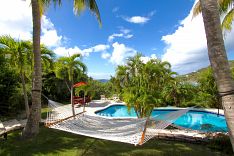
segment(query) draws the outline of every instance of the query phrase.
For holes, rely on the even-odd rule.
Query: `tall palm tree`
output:
[[[74,82],[74,76],[75,72],[82,73],[80,72],[85,73],[87,71],[87,67],[79,60],[78,60],[81,56],[80,54],[76,54],[69,57],[61,57],[59,58],[55,68],[55,72],[57,77],[61,79],[66,79],[67,77],[70,82],[70,86],[69,89],[71,93],[71,99],[72,109],[73,115],[75,115],[74,104],[73,94],[74,90],[73,88]]]
[[[32,11],[33,27],[33,45],[34,61],[33,59],[34,64],[32,90],[32,104],[30,113],[25,127],[22,134],[23,138],[30,138],[38,134],[39,132],[39,125],[41,109],[41,95],[42,83],[41,64],[41,58],[40,43],[41,23],[41,18],[40,5],[38,0],[31,0]]]
[[[221,27],[220,21],[219,10],[218,4],[216,0],[200,0],[201,8],[204,24],[206,35],[207,41],[208,53],[215,80],[218,88],[219,94],[221,95],[222,99],[222,103],[224,110],[226,120],[229,131],[229,134],[233,149],[234,151],[234,114],[234,81],[232,78],[231,71],[229,65],[225,48],[224,43]]]
[[[31,54],[30,42],[24,41],[18,41],[13,38],[9,36],[1,36],[0,39],[0,48],[4,53],[4,54],[9,56],[10,62],[13,68],[16,68],[16,71],[19,73],[21,80],[24,98],[25,108],[26,115],[28,119],[29,115],[29,111],[28,98],[26,87],[26,81],[25,81],[27,73],[26,75],[26,72],[31,69],[30,68],[29,61],[28,63],[27,56]]]
[[[222,29],[225,30],[231,31],[232,27],[232,23],[234,19],[234,1],[232,0],[217,0],[219,5],[219,11],[221,15],[225,15],[222,21]],[[193,16],[196,16],[201,13],[201,4],[199,0],[195,5],[193,11]]]
[[[32,11],[33,27],[33,42],[34,64],[34,73],[33,77],[32,96],[32,106],[30,114],[25,129],[24,127],[23,136],[25,138],[30,138],[38,134],[39,132],[39,125],[41,109],[41,96],[42,84],[41,63],[40,41],[41,25],[41,15],[44,13],[46,6],[47,8],[52,0],[31,0]],[[99,11],[95,0],[74,0],[74,10],[76,14],[78,14],[86,8],[88,8],[93,12],[94,12],[97,18],[100,25],[101,25],[101,21]],[[61,5],[62,0],[53,0],[54,4],[58,4]]]

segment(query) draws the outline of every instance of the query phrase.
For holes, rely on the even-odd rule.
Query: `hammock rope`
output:
[[[184,114],[188,112],[192,108],[184,109],[180,110],[147,118],[142,118],[138,119],[134,118],[130,119],[113,119],[96,116],[89,115],[85,112],[78,112],[78,109],[76,109],[75,116],[72,116],[71,105],[64,105],[54,101],[48,100],[50,111],[47,112],[47,118],[45,124],[47,127],[60,130],[90,137],[108,140],[127,143],[137,145],[141,145],[157,135],[158,132],[166,128],[173,123],[177,119]]]

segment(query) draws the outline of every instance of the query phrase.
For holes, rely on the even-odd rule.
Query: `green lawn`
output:
[[[210,149],[204,145],[199,145],[179,142],[171,141],[166,141],[154,139],[148,142],[142,146],[135,146],[127,144],[95,139],[73,134],[47,128],[41,127],[39,135],[35,138],[31,140],[24,141],[20,139],[20,131],[15,132],[10,134],[7,141],[0,140],[0,155],[7,156],[18,155],[16,156],[39,155],[54,155],[71,156],[75,155],[92,156],[130,156],[155,155],[159,155],[166,156],[164,155],[179,156],[211,156],[226,155],[218,151],[215,151]]]
[[[46,119],[47,117],[47,111],[50,109],[48,107],[44,107],[42,108],[41,109],[41,117],[42,119]]]

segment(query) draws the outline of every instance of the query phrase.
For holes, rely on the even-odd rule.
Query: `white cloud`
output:
[[[150,17],[154,15],[155,15],[156,11],[157,10],[155,10],[151,11],[148,15]]]
[[[125,33],[123,34],[128,34],[132,31],[123,27],[118,27],[120,28],[120,32]]]
[[[147,23],[156,12],[154,9],[153,11],[149,12],[147,16],[131,16],[133,17],[122,16],[123,19],[128,22],[136,24],[143,24]]]
[[[232,28],[233,28],[231,32],[227,32],[227,34],[224,38],[226,49],[228,53],[230,52],[234,52],[234,43],[233,45],[234,41],[234,36],[233,38],[234,34],[234,23],[232,23]]]
[[[107,59],[111,57],[111,54],[109,53],[104,52],[104,54],[103,52],[101,56],[103,59]]]
[[[108,45],[100,44],[98,45],[97,45],[93,47],[88,48],[83,50],[84,53],[98,52],[102,52],[105,51],[111,47]]]
[[[57,47],[61,45],[62,38],[63,39],[65,40],[66,38],[62,36],[59,36],[56,29],[54,28],[54,24],[47,18],[45,17],[47,16],[42,16],[42,31],[41,42],[48,46],[49,47]]]
[[[202,16],[200,15],[193,19],[192,18],[192,10],[191,10],[188,16],[180,22],[179,26],[175,32],[162,37],[162,41],[166,42],[167,47],[165,48],[165,52],[161,59],[164,61],[168,61],[171,63],[173,70],[181,74],[183,74],[194,71],[203,67],[207,66],[209,63],[207,49],[206,39],[203,21]],[[234,45],[233,47],[234,38],[233,40],[234,33],[233,29],[232,32],[226,36],[225,42],[226,47],[228,51],[234,51]]]
[[[19,39],[23,39],[27,40],[31,39],[32,23],[32,19],[31,14],[32,14],[30,6],[30,1],[12,0],[0,0],[0,25],[0,35],[10,35],[15,38]]]
[[[55,50],[54,48],[55,55],[56,54],[59,56],[69,56],[70,55],[71,56],[75,54],[81,54],[83,56],[89,55],[84,53],[83,52],[79,47],[75,46],[74,48],[59,47],[58,46]]]
[[[152,54],[150,57],[146,56],[144,56],[140,58],[143,63],[146,63],[152,59],[157,59],[157,58],[156,54]]]
[[[24,1],[20,0],[0,0],[0,30],[0,35],[9,35],[17,39],[30,40],[32,39],[32,13],[31,9],[30,2],[29,0]],[[61,42],[63,37],[58,35],[56,30],[53,24],[46,16],[42,16],[42,31],[41,42],[50,47],[54,47],[59,46]]]
[[[111,47],[108,45],[100,44],[95,46],[94,45],[93,50],[94,52],[98,52],[105,51]]]
[[[131,34],[122,34],[124,33],[116,34],[117,33],[110,35],[108,38],[108,42],[112,42],[116,37],[122,37],[126,39],[129,39],[133,37],[133,35]]]
[[[128,47],[123,44],[118,44],[120,43],[116,42],[112,44],[113,50],[113,51],[110,58],[110,62],[114,64],[115,65],[119,65],[124,64],[125,59],[128,57],[134,56],[137,53],[135,49]]]
[[[133,37],[133,35],[131,34],[127,34],[129,35],[124,36],[124,38],[129,39]]]
[[[120,32],[122,33],[115,33],[109,36],[108,38],[108,42],[112,42],[115,38],[120,37],[127,39],[129,39],[133,37],[133,34],[128,34],[132,31],[131,30],[123,28],[124,27],[118,27],[120,28]]]
[[[136,24],[143,24],[147,23],[150,19],[149,17],[138,16],[135,16],[131,17],[124,17],[123,19],[128,22]]]
[[[119,9],[119,7],[114,7],[112,10],[113,13],[117,12]]]
[[[58,56],[67,56],[71,55],[70,56],[74,54],[81,54],[83,56],[87,56],[85,57],[89,56],[90,53],[97,52],[101,52],[105,53],[107,49],[111,48],[110,47],[109,45],[99,44],[100,45],[96,45],[92,47],[84,49],[83,50],[76,46],[72,48],[60,47],[55,48],[54,51]]]
[[[118,37],[122,37],[124,35],[122,33],[118,34],[115,33],[111,35],[108,37],[108,42],[112,42],[114,39],[114,38]]]

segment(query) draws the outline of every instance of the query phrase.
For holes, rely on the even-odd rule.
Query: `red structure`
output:
[[[86,103],[90,102],[91,100],[89,96],[85,97],[85,100],[84,97],[74,96],[73,95],[74,101],[74,105],[79,104],[80,105],[84,105]]]
[[[84,105],[89,102],[91,101],[90,97],[88,96],[84,98],[84,97],[77,96],[73,96],[74,101],[73,105],[77,105],[76,104],[80,105]],[[79,82],[73,85],[74,88],[86,85],[88,84],[85,82]]]
[[[86,82],[79,82],[73,85],[74,88],[79,87],[84,85],[88,85],[87,84]]]

